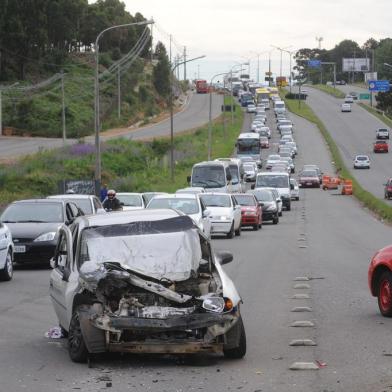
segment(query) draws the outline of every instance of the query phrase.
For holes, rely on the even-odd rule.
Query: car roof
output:
[[[18,200],[11,203],[11,204],[15,204],[34,203],[38,204],[45,203],[50,203],[54,204],[56,203],[60,203],[64,204],[64,200],[63,200],[60,198],[56,198],[48,199],[50,198],[46,198],[42,199],[32,199]]]
[[[260,172],[262,173],[258,173],[257,176],[261,176],[263,175],[270,176],[274,176],[278,174],[282,174],[283,175],[288,176],[288,173],[286,172]]]
[[[106,214],[88,215],[83,216],[76,219],[78,220],[82,220],[85,226],[101,226],[119,224],[123,224],[136,222],[143,221],[153,221],[167,219],[183,215],[174,210],[168,209],[141,209],[143,210],[122,211],[114,212]]]
[[[132,192],[118,192],[115,194],[120,195],[134,195],[142,197],[142,193]]]
[[[201,193],[200,197],[211,195],[226,196],[231,196],[231,194],[222,192],[206,192],[202,194]]]
[[[174,199],[178,198],[185,199],[197,199],[197,195],[189,193],[180,193],[176,194],[172,194],[160,195],[154,196],[153,200],[162,199]]]
[[[94,195],[78,194],[60,194],[58,195],[53,195],[47,196],[47,199],[89,199],[93,197],[94,197]]]

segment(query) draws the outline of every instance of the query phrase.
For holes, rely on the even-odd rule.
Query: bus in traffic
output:
[[[236,154],[237,158],[241,159],[245,157],[251,157],[257,164],[259,168],[262,165],[261,156],[260,135],[256,132],[247,132],[245,133],[241,133],[238,138],[236,142]]]

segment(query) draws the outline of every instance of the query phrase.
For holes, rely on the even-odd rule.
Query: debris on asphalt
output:
[[[315,362],[316,362],[320,369],[321,368],[327,367],[327,363],[316,360]]]
[[[59,339],[63,337],[61,329],[59,326],[54,326],[56,327],[52,327],[45,333],[45,337],[48,338],[55,339]]]

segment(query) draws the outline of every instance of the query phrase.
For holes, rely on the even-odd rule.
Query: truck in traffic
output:
[[[245,133],[241,133],[237,139],[236,144],[236,154],[237,158],[242,159],[245,157],[250,157],[256,162],[258,167],[261,167],[261,152],[260,137],[257,132],[247,132]]]
[[[206,80],[196,80],[196,91],[198,94],[201,93],[208,93],[208,85]]]
[[[279,87],[284,87],[288,85],[288,83],[286,77],[282,76],[277,76],[276,79],[276,85]]]

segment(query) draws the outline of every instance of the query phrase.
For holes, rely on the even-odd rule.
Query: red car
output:
[[[318,174],[316,170],[304,170],[299,174],[298,179],[299,186],[303,188],[306,187],[314,187],[319,188],[320,186],[320,179]]]
[[[254,230],[258,231],[257,230],[262,227],[262,208],[259,204],[256,198],[253,194],[235,194],[234,197],[237,202],[241,207],[241,227],[248,226],[252,226]]]
[[[373,257],[370,264],[368,272],[368,283],[372,295],[378,298],[378,303],[381,314],[386,317],[392,317],[392,244],[378,251]]]
[[[373,149],[374,153],[384,153],[382,152],[388,153],[389,149],[389,145],[388,144],[385,140],[378,140],[374,143],[374,147]]]

